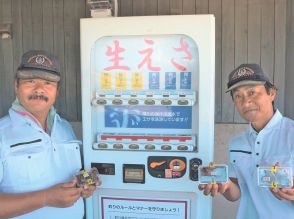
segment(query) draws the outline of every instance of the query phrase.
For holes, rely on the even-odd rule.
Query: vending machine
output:
[[[207,164],[213,160],[214,129],[214,83],[215,35],[213,15],[178,15],[174,16],[122,17],[92,18],[81,19],[81,59],[83,139],[83,151],[85,170],[96,166],[103,184],[97,189],[92,197],[86,200],[86,219],[211,219],[211,199],[203,195],[198,189],[198,165]]]

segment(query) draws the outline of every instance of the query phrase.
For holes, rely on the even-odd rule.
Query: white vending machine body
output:
[[[213,159],[214,131],[214,67],[215,51],[214,15],[183,15],[176,16],[122,17],[81,19],[81,62],[83,137],[83,153],[85,170],[95,166],[99,171],[102,184],[86,202],[86,219],[211,219],[211,199],[203,195],[198,189],[198,165],[210,163]]]

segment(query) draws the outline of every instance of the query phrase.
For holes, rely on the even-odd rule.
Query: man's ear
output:
[[[60,82],[58,82],[57,87],[56,98],[60,97],[59,96],[60,90]]]
[[[269,92],[269,94],[272,98],[273,102],[276,98],[277,96],[277,90],[273,88],[271,88]]]
[[[18,80],[16,78],[14,81],[14,88],[15,94],[17,94],[18,88]]]

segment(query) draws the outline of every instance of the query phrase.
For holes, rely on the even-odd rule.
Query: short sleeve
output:
[[[3,163],[1,157],[0,158],[0,184],[3,178]]]
[[[2,146],[1,139],[0,140],[0,184],[1,184],[3,177],[4,166],[3,165],[3,160],[1,150]]]
[[[229,157],[228,172],[228,176],[232,178],[237,178],[236,172],[235,169],[235,164],[233,162],[234,158],[232,156],[234,155],[231,153],[229,153]]]

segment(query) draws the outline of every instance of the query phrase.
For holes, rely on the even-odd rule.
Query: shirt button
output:
[[[256,166],[257,167],[259,167],[258,163]]]
[[[257,140],[257,144],[260,144],[259,140],[258,142]]]
[[[55,147],[53,150],[56,151]]]
[[[31,159],[31,156],[28,156],[28,159]]]
[[[256,153],[257,157],[259,154],[260,153]]]
[[[236,161],[237,160],[233,160],[234,164]]]

